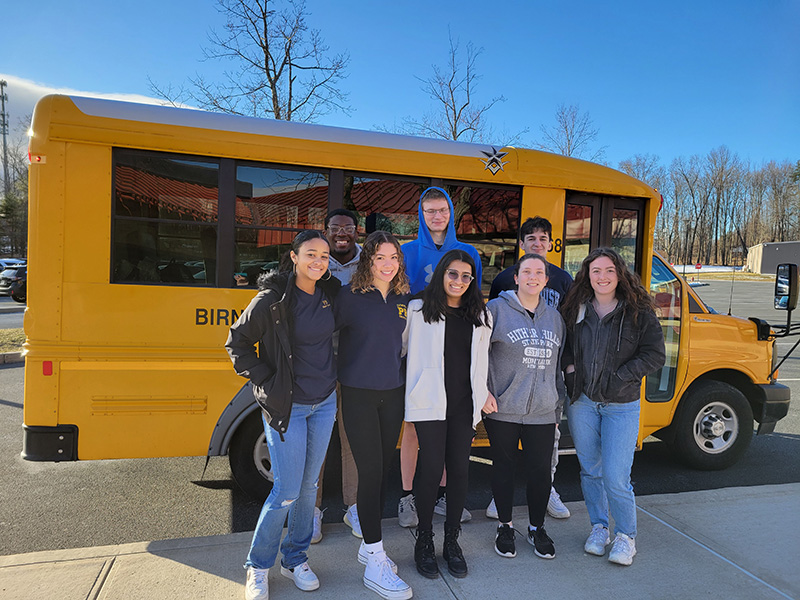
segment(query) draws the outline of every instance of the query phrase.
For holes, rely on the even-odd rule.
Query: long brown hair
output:
[[[410,290],[409,280],[406,274],[404,261],[400,243],[392,234],[385,231],[378,230],[370,234],[364,241],[356,270],[350,281],[351,291],[365,293],[373,289],[373,277],[371,271],[373,260],[381,244],[388,243],[393,245],[397,252],[399,260],[399,268],[391,283],[391,289],[396,294],[407,294]]]
[[[624,303],[633,310],[634,321],[638,320],[639,314],[648,310],[652,311],[655,307],[652,297],[642,285],[638,274],[630,270],[617,252],[610,248],[600,247],[590,252],[588,256],[584,259],[566,296],[561,306],[561,311],[567,327],[572,327],[575,323],[581,305],[590,301],[594,296],[594,291],[591,285],[589,274],[589,268],[592,262],[601,257],[607,257],[612,261],[615,267],[618,279],[618,283],[615,293],[617,300]]]

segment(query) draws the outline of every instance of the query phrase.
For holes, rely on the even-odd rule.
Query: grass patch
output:
[[[685,278],[690,281],[694,278],[694,281],[702,281],[706,280],[711,281],[729,281],[733,278],[731,272],[703,272],[699,274],[693,268],[691,271],[687,269]],[[736,272],[735,277],[735,281],[775,281],[775,275],[750,273],[748,272]],[[678,273],[683,275],[683,272],[679,270]]]
[[[22,350],[22,346],[26,338],[22,328],[18,328],[16,329],[10,329],[0,330],[0,352],[18,352]]]

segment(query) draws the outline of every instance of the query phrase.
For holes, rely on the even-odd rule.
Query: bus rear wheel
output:
[[[235,432],[228,451],[230,467],[235,481],[243,491],[254,499],[260,501],[264,501],[271,490],[274,480],[271,465],[269,449],[267,445],[260,410],[256,411],[245,419]]]
[[[682,401],[675,419],[675,436],[673,445],[680,459],[689,466],[702,470],[718,470],[727,468],[736,462],[749,445],[753,434],[753,416],[751,407],[742,392],[727,383],[709,380],[701,382],[694,386]]]

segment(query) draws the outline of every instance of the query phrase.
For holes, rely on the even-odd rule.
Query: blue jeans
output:
[[[637,532],[636,508],[634,494],[630,479],[632,464],[638,437],[640,401],[628,403],[597,403],[582,395],[567,407],[569,427],[581,468],[581,485],[587,509],[592,525],[600,524],[609,527],[609,509],[615,523],[614,533],[635,537]]]
[[[283,557],[281,562],[284,567],[293,568],[305,562],[312,535],[314,511],[319,475],[327,450],[336,414],[336,395],[334,391],[328,398],[315,405],[293,404],[289,426],[282,442],[278,433],[264,421],[267,445],[269,449],[274,480],[273,488],[262,508],[255,530],[245,566],[266,569],[275,564],[279,547]],[[288,514],[288,532],[281,545],[282,532]]]

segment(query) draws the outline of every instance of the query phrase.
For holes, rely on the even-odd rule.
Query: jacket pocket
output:
[[[634,381],[634,382],[622,380],[616,372],[610,375],[602,392],[603,397],[610,402],[629,401],[638,398],[641,380]]]
[[[437,398],[440,394],[440,387],[444,388],[439,368],[423,368],[415,382],[407,382],[408,388],[406,396],[406,409],[429,409],[434,407]]]

